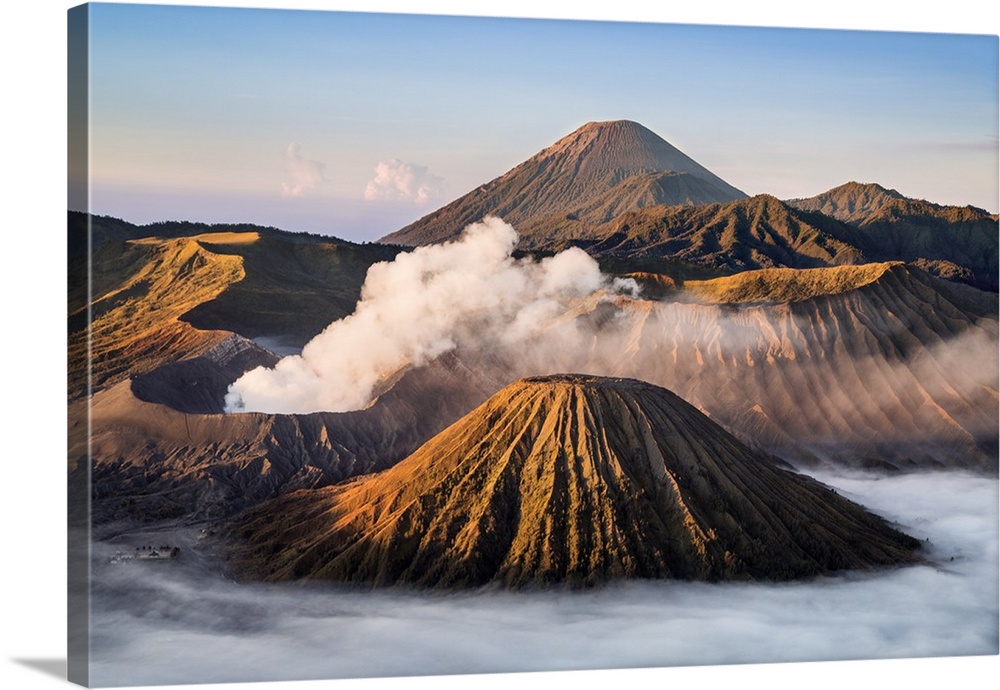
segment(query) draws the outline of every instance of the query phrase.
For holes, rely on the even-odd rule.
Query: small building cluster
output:
[[[180,548],[176,546],[164,545],[156,547],[149,545],[144,546],[136,546],[134,552],[127,552],[120,550],[116,550],[115,554],[109,558],[109,562],[114,563],[121,563],[136,560],[168,560],[176,558],[180,552]]]

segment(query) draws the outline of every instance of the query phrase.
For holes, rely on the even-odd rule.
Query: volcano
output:
[[[823,485],[788,470],[747,447],[672,392],[638,380],[575,375],[528,378],[509,385],[391,469],[335,486],[291,493],[260,506],[237,522],[230,533],[240,542],[231,561],[242,576],[279,580],[305,578],[379,585],[407,584],[423,587],[499,586],[512,589],[553,585],[586,586],[621,578],[670,578],[700,580],[785,580],[845,569],[863,569],[918,562],[918,542]]]
[[[415,246],[439,243],[458,238],[464,227],[489,215],[495,215],[514,225],[527,242],[535,233],[549,237],[559,232],[560,221],[569,221],[571,226],[582,216],[605,221],[623,212],[653,205],[722,203],[747,197],[744,193],[723,180],[645,127],[633,121],[589,122],[499,177],[381,240],[386,243]]]

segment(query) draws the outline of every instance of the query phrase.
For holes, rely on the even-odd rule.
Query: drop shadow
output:
[[[11,661],[61,680],[66,680],[67,676],[67,660],[64,658],[12,658]]]

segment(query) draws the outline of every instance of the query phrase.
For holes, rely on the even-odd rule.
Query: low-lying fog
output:
[[[103,560],[94,567],[92,683],[103,686],[461,673],[992,654],[998,653],[998,481],[957,472],[886,477],[819,475],[849,497],[901,524],[908,533],[929,541],[929,565],[872,574],[852,574],[803,583],[718,585],[671,582],[624,583],[589,592],[420,594],[403,592],[347,592],[334,586],[238,585],[221,578],[209,562],[187,548],[176,562],[107,564]],[[106,557],[116,547],[102,542],[94,551]],[[160,543],[161,537],[137,538],[128,544]]]

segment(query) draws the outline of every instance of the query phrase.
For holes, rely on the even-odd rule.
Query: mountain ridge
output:
[[[729,202],[690,206],[653,204],[619,213],[609,220],[580,216],[547,216],[530,222],[521,245],[537,251],[554,252],[575,245],[601,260],[682,262],[728,273],[766,268],[806,268],[891,261],[911,262],[938,276],[995,292],[998,288],[998,225],[996,217],[973,207],[946,207],[895,195],[876,185],[851,184],[838,188],[846,191],[835,202],[784,202],[767,193]]]
[[[84,394],[87,367],[83,365],[89,348],[93,354],[91,385],[97,390],[133,375],[146,374],[161,365],[186,358],[197,357],[235,333],[248,338],[277,335],[300,347],[334,320],[353,312],[368,268],[376,262],[393,259],[402,248],[377,244],[360,245],[330,237],[287,232],[259,226],[188,223],[158,223],[140,227],[118,219],[71,212],[68,305],[69,356],[72,363],[69,384],[71,400]],[[86,255],[87,236],[92,236],[93,254]]]
[[[909,197],[875,183],[849,182],[815,196],[782,201],[767,193],[748,197],[638,123],[618,120],[587,123],[498,177],[380,240],[414,246],[439,243],[457,238],[465,226],[494,214],[519,231],[519,250],[549,253],[576,245],[596,257],[620,260],[662,259],[731,272],[772,267],[804,268],[896,260],[914,263],[939,276],[993,291],[1000,289],[997,215],[971,206],[944,206]]]
[[[907,197],[895,189],[885,187],[877,183],[861,183],[853,180],[811,197],[787,199],[785,203],[801,210],[816,211],[845,222],[860,223],[879,213],[885,208],[894,206],[903,207],[910,205],[946,212],[955,219],[963,215],[979,217],[984,216],[996,216],[983,209],[970,205],[959,206],[937,204],[926,200]]]
[[[671,206],[657,205],[623,213],[593,231],[594,241],[584,247],[591,255],[625,257],[659,257],[682,260],[734,271],[776,267],[807,268],[865,262],[864,253],[850,242],[849,229],[838,221],[821,216],[811,217],[789,207],[771,195],[763,194],[726,203],[691,206]]]
[[[841,221],[855,229],[855,243],[870,260],[900,260],[919,263],[936,274],[993,291],[1000,289],[998,251],[1000,244],[998,216],[973,206],[949,206],[907,197],[892,189],[887,189],[877,184],[850,182],[809,198],[788,200],[787,204],[802,211],[823,214]]]

